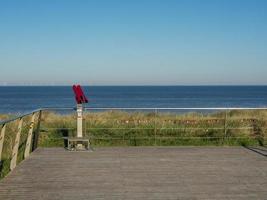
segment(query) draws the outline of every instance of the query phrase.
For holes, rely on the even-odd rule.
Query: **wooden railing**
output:
[[[0,121],[0,131],[1,129],[0,136],[0,166],[2,169],[3,162],[2,158],[3,156],[3,152],[5,145],[5,139],[7,135],[7,130],[11,124],[14,126],[12,123],[15,123],[16,125],[15,135],[14,138],[8,138],[12,140],[13,141],[10,141],[11,146],[11,151],[7,151],[7,152],[12,154],[7,156],[11,159],[10,160],[9,169],[12,171],[16,166],[18,162],[18,157],[19,149],[22,145],[26,145],[22,148],[26,150],[24,150],[23,159],[27,158],[30,154],[33,151],[37,148],[40,123],[41,120],[42,110],[40,109],[33,111],[29,113],[24,114],[8,120]],[[27,137],[26,142],[22,143],[21,142],[21,138],[22,130],[27,131]],[[30,120],[26,122],[26,118],[30,118]]]

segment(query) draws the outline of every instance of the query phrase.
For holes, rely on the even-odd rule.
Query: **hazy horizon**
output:
[[[141,86],[148,87],[188,87],[206,87],[204,86],[211,87],[232,87],[230,86],[237,87],[248,87],[252,86],[259,87],[266,87],[267,85],[267,84],[258,85],[256,84],[244,85],[246,84],[241,85],[227,84],[229,85],[217,84],[210,85],[206,84],[192,85],[194,84],[182,85],[163,85],[165,84],[159,85],[96,85],[92,84],[92,85],[85,84],[81,84],[82,85],[80,86],[91,87],[132,87],[143,87]],[[9,84],[5,85],[0,85],[0,87],[24,87],[22,86],[29,87],[51,87],[49,86],[54,87],[52,86],[59,87],[71,87],[74,85],[72,84],[65,84],[60,85],[52,84],[39,84],[41,85],[35,84]],[[74,83],[76,84],[80,84],[80,83]]]

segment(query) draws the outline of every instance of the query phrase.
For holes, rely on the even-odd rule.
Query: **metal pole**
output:
[[[81,104],[77,104],[77,136],[78,138],[82,138],[83,136],[83,105]]]
[[[2,159],[2,153],[4,140],[6,127],[6,124],[3,124],[1,131],[0,138],[0,162]]]
[[[83,105],[81,104],[77,104],[77,138],[83,138]],[[79,149],[83,149],[83,144],[81,143],[77,143],[77,144],[76,148]]]

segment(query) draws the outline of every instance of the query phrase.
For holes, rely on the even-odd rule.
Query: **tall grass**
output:
[[[138,112],[106,111],[104,112],[96,112],[86,113],[84,117],[84,132],[85,136],[90,138],[92,146],[141,146],[162,145],[162,146],[191,145],[263,145],[266,137],[267,123],[266,125],[267,111],[231,111],[227,113],[222,112],[210,113],[180,113],[180,114],[168,112],[157,113],[149,112]],[[75,136],[76,132],[76,114],[62,115],[48,112],[44,114],[42,123],[40,145],[45,147],[50,146],[63,146],[62,136]]]

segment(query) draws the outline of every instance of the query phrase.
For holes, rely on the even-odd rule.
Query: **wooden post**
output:
[[[155,109],[154,112],[154,118],[155,116],[154,121],[154,146],[158,145],[157,144],[156,138],[157,130],[157,109]]]
[[[15,144],[14,144],[12,152],[12,156],[10,166],[10,170],[12,171],[16,166],[17,162],[17,158],[19,146],[21,133],[22,128],[23,120],[21,117],[19,120],[18,127],[15,140]]]
[[[41,120],[42,116],[42,112],[40,109],[39,113],[37,125],[36,130],[34,135],[34,139],[32,147],[32,151],[33,151],[38,147],[38,143],[40,128]]]
[[[32,140],[32,136],[34,127],[34,123],[36,115],[36,113],[33,113],[32,116],[30,124],[29,132],[28,133],[26,145],[24,154],[24,158],[27,158],[29,156],[31,147]]]
[[[225,112],[224,126],[224,141],[226,139],[227,135],[227,109]]]
[[[4,141],[6,126],[6,124],[3,124],[2,127],[0,137],[0,162],[2,159],[2,153]]]

